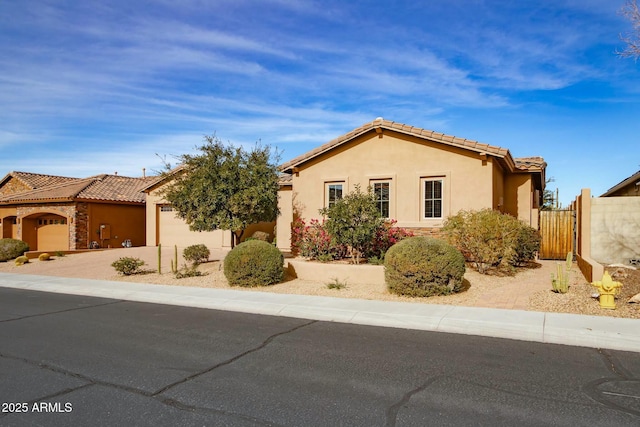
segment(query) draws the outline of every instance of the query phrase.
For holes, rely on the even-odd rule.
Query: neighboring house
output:
[[[372,187],[383,216],[398,220],[397,226],[412,228],[418,234],[437,234],[447,217],[461,210],[475,210],[491,208],[513,215],[534,228],[538,228],[538,210],[542,202],[546,164],[541,157],[513,158],[507,149],[439,133],[379,118],[281,165],[280,169],[285,174],[280,183],[279,206],[282,213],[277,222],[277,245],[284,250],[290,249],[291,224],[295,217],[320,219],[319,209],[329,206],[359,184],[362,190]]]
[[[606,192],[599,197],[633,196],[640,196],[640,170],[633,175],[625,179],[619,183],[612,187]]]
[[[24,172],[10,172],[0,182],[0,238],[15,238],[25,241],[33,251],[62,251],[86,249],[97,244],[101,247],[121,247],[124,241],[131,242],[131,246],[142,246],[146,245],[145,234],[145,195],[142,191],[153,178],[134,178],[106,174],[85,178],[75,178],[46,175]]]
[[[188,224],[182,219],[177,216],[170,203],[162,198],[162,188],[170,184],[171,176],[182,171],[180,166],[171,171],[167,177],[159,177],[143,189],[146,194],[146,240],[148,246],[159,246],[170,247],[177,246],[181,248],[197,244],[204,244],[210,249],[231,249],[231,232],[227,230],[217,230],[205,232],[194,231],[190,230]],[[275,222],[264,222],[249,225],[243,235],[242,240],[251,237],[254,232],[261,231],[268,232],[270,241],[274,238],[274,232]]]

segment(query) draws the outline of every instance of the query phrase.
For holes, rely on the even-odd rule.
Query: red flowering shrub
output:
[[[375,237],[367,249],[366,254],[368,258],[376,257],[377,258],[383,258],[388,249],[396,243],[408,237],[413,237],[414,235],[412,231],[399,227],[395,227],[397,220],[391,219],[386,221],[377,229]]]
[[[294,254],[313,259],[338,259],[346,257],[347,253],[347,248],[341,245],[337,245],[335,241],[327,230],[324,222],[312,219],[308,226],[303,219],[299,218],[292,223],[291,249]],[[413,233],[409,230],[403,228],[395,227],[397,220],[386,220],[376,231],[375,236],[364,252],[367,258],[383,258],[387,250],[396,243],[408,237],[412,237]]]
[[[326,229],[324,222],[321,222],[313,218],[307,226],[303,219],[297,219],[293,224],[292,230],[291,247],[293,252],[298,255],[312,259],[320,259],[324,260],[341,258],[345,256],[346,252],[344,247],[336,244]]]
[[[300,252],[300,247],[304,233],[304,229],[306,225],[302,218],[297,218],[292,222],[291,245],[291,250],[294,255],[298,255]]]

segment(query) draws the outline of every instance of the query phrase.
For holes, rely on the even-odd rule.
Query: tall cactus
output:
[[[174,258],[175,259],[171,260],[171,269],[174,274],[178,272],[178,254],[177,245],[174,245]]]
[[[556,275],[552,273],[551,276],[553,291],[559,293],[567,293],[568,291],[569,278],[572,265],[573,261],[573,252],[568,252],[565,264],[566,270],[563,267],[563,263],[557,263],[556,268],[557,268]]]
[[[158,244],[158,274],[162,274],[161,261],[161,244]]]

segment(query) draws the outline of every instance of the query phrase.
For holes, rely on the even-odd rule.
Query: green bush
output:
[[[321,209],[320,213],[328,218],[324,226],[333,242],[351,249],[352,262],[358,264],[361,256],[363,256],[375,238],[377,232],[385,221],[382,217],[372,189],[368,188],[367,192],[360,191],[360,185],[355,185],[353,190],[338,200],[330,207]]]
[[[529,261],[534,260],[540,249],[541,238],[540,234],[537,230],[522,223],[522,225],[518,231],[516,238],[514,256],[511,263],[515,266],[524,264]]]
[[[198,270],[198,264],[194,264],[190,266],[185,266],[183,270],[179,270],[174,273],[176,278],[179,279],[191,277],[197,277],[205,275],[206,274]]]
[[[279,282],[283,279],[284,271],[283,265],[284,261],[282,253],[272,245],[264,241],[258,240],[252,240],[240,244],[230,251],[225,258],[224,263],[224,274],[231,286],[237,286],[250,287],[271,285]]]
[[[479,273],[486,274],[491,267],[515,265],[517,240],[519,230],[525,225],[515,217],[490,209],[484,209],[479,211],[460,211],[457,215],[449,217],[444,225],[443,230],[448,242],[460,250],[468,261],[473,263]]]
[[[256,231],[248,238],[251,239],[260,240],[268,242],[269,240],[269,233],[262,231]]]
[[[22,255],[29,250],[28,244],[23,241],[15,239],[8,238],[0,239],[0,262],[8,261],[8,260],[16,258]]]
[[[405,239],[392,246],[387,252],[384,259],[385,273],[385,281],[390,292],[401,295],[420,297],[449,294],[453,292],[458,292],[462,289],[465,270],[465,261],[463,255],[455,248],[444,241],[438,239],[418,236]]]
[[[123,257],[114,262],[110,265],[119,273],[123,275],[131,275],[141,273],[142,271],[140,268],[146,263],[138,258],[127,257]]]
[[[24,255],[22,256],[18,256],[15,260],[15,265],[19,266],[25,264],[25,263],[29,263],[29,259],[25,256]]]
[[[49,261],[51,259],[50,254],[46,253],[41,253],[38,257],[39,261]]]
[[[210,251],[205,244],[197,244],[186,247],[183,251],[183,257],[188,261],[195,265],[208,261],[210,255]]]

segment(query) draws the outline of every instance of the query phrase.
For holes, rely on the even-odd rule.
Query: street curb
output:
[[[548,313],[529,311],[382,301],[270,293],[250,291],[173,286],[47,276],[0,273],[0,287],[116,299],[131,301],[279,316],[376,326],[484,336],[547,343],[640,352],[640,320],[556,313]]]

